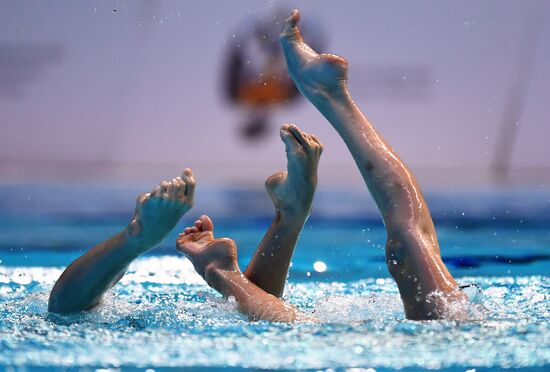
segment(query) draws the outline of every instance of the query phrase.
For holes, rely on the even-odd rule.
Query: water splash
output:
[[[48,293],[61,270],[57,268],[29,267],[0,267],[0,365],[41,366],[128,366],[145,367],[172,366],[234,366],[260,368],[337,368],[362,366],[395,368],[414,367],[434,368],[456,366],[497,367],[501,368],[539,366],[550,363],[549,318],[550,278],[542,276],[486,278],[464,278],[464,282],[477,282],[483,289],[484,317],[475,321],[455,322],[415,322],[405,320],[397,288],[392,280],[382,278],[330,283],[313,281],[288,285],[286,300],[318,318],[324,323],[274,324],[263,322],[250,323],[236,311],[235,304],[224,300],[204,284],[186,260],[174,257],[148,257],[136,261],[123,281],[93,311],[65,316],[46,313]]]

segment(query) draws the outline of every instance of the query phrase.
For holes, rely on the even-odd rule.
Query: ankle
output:
[[[311,207],[306,208],[282,209],[278,210],[276,214],[275,221],[280,224],[291,230],[295,227],[301,229],[307,220],[309,216],[311,211]]]
[[[142,252],[147,250],[148,248],[147,244],[144,238],[144,234],[143,227],[141,223],[138,219],[134,218],[126,227],[122,232],[126,241],[130,247],[138,253]]]
[[[221,269],[212,263],[206,266],[205,269],[204,278],[208,285],[220,293],[225,296],[229,296],[231,289],[231,283],[235,284],[235,279],[244,278],[244,274],[240,270],[238,267],[234,270]]]
[[[316,106],[324,106],[348,102],[351,97],[348,90],[346,82],[342,82],[337,85],[330,87],[329,86],[313,87],[309,89],[310,91],[308,97],[312,103]]]

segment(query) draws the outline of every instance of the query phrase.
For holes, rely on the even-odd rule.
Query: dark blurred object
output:
[[[288,74],[286,66],[278,40],[278,36],[288,12],[275,12],[272,16],[265,18],[257,18],[247,20],[239,27],[239,31],[232,34],[226,64],[223,85],[225,95],[229,102],[244,109],[248,116],[240,127],[243,138],[252,141],[264,137],[269,131],[269,113],[274,108],[288,104],[296,100],[300,96],[298,91]],[[316,26],[316,33],[308,38],[313,40],[312,44],[315,49],[320,49],[322,37]],[[311,27],[306,23],[303,28],[305,35]]]
[[[242,124],[241,133],[244,138],[252,140],[263,137],[268,133],[268,123],[267,121],[268,117],[267,113],[260,112],[252,115],[250,119]]]

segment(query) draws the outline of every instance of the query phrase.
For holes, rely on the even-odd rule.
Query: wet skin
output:
[[[310,213],[317,182],[317,170],[323,146],[315,136],[304,132],[294,125],[283,124],[279,133],[285,146],[287,158],[287,170],[275,173],[266,180],[266,189],[274,204],[276,216],[244,273],[240,270],[237,260],[237,251],[234,241],[226,238],[214,239],[212,221],[206,216],[202,216],[193,227],[187,227],[177,240],[177,250],[191,260],[196,270],[210,286],[226,297],[232,296],[236,299],[239,311],[248,316],[250,320],[266,320],[278,322],[292,322],[298,320],[315,321],[279,299],[283,293],[290,263],[299,235]]]
[[[298,319],[300,315],[294,306],[285,303],[278,298],[268,293],[249,280],[241,271],[238,265],[236,245],[233,240],[225,238],[215,239],[213,232],[213,224],[208,216],[203,216],[196,221],[194,226],[186,228],[179,236],[176,242],[177,251],[187,256],[193,264],[196,270],[205,280],[207,284],[227,298],[231,296],[235,298],[239,311],[247,316],[251,320],[266,320],[276,322],[292,322]]]
[[[283,293],[291,258],[299,235],[310,212],[317,181],[317,170],[322,146],[316,137],[301,131],[297,126],[284,124],[281,128],[280,135],[285,145],[287,157],[287,171],[278,172],[267,179],[266,189],[274,204],[276,215],[272,224],[258,248],[245,273],[251,280],[246,279],[237,267],[216,266],[209,281],[224,294],[229,290],[238,300],[245,301],[238,306],[247,313],[251,319],[268,319],[276,321],[295,321],[296,309],[283,303],[277,297]],[[130,224],[120,233],[97,246],[68,266],[59,279],[50,294],[49,311],[63,313],[89,310],[98,304],[104,294],[121,279],[130,263],[140,255],[157,245],[173,228],[185,212],[192,207],[195,184],[191,171],[187,168],[181,177],[168,181],[164,181],[150,193],[140,195],[137,200],[135,215]],[[236,249],[232,240],[219,238],[211,247],[220,248],[222,252],[234,252],[233,259],[226,259],[226,263],[236,262]],[[205,230],[200,237],[193,235],[198,245],[203,237],[210,243],[213,237],[211,228]],[[248,288],[246,293],[233,293],[237,281],[240,288]],[[205,277],[204,270],[198,273]]]
[[[268,293],[278,297],[283,295],[285,283],[287,278],[290,262],[300,233],[310,213],[314,194],[317,183],[317,170],[323,147],[319,140],[314,136],[304,132],[294,125],[283,124],[279,133],[285,145],[287,160],[287,170],[276,173],[266,180],[265,187],[275,206],[276,216],[246,269],[244,273],[246,277]]]
[[[433,223],[421,191],[412,174],[354,103],[347,89],[347,63],[343,58],[328,54],[318,54],[303,42],[298,27],[299,13],[295,10],[286,23],[280,38],[291,76],[299,89],[331,123],[344,140],[353,156],[366,183],[382,214],[388,233],[386,252],[388,268],[398,285],[408,319],[432,319],[461,316],[460,312],[453,313],[448,310],[455,303],[466,300],[442,261]],[[288,171],[275,174],[266,181],[266,188],[275,205],[276,217],[244,274],[239,270],[235,243],[229,239],[214,239],[212,222],[205,216],[181,234],[177,241],[178,250],[190,258],[199,274],[214,288],[227,297],[235,296],[240,310],[254,320],[262,319],[287,322],[296,320],[300,314],[291,306],[285,304],[275,296],[282,295],[290,261],[299,234],[309,214],[317,180],[316,171],[322,147],[318,140],[295,127],[284,125],[280,135],[287,148]],[[145,194],[138,198],[135,217],[126,229],[109,240],[97,246],[69,266],[61,276],[51,293],[49,311],[68,312],[90,309],[98,303],[105,292],[120,280],[131,261],[160,242],[192,205],[194,184],[190,170],[186,170],[181,178],[163,183],[150,194]]]
[[[468,299],[459,289],[456,282],[443,263],[432,218],[421,190],[413,174],[355,104],[348,90],[348,63],[344,58],[330,54],[318,54],[303,41],[298,25],[300,14],[295,9],[286,21],[280,38],[290,75],[300,91],[328,120],[346,143],[383,218],[387,231],[386,259],[389,271],[398,284],[407,319],[461,318],[463,305]]]
[[[128,226],[113,237],[101,243],[69,265],[59,278],[51,292],[49,300],[48,310],[57,313],[68,313],[91,309],[99,303],[104,293],[116,284],[123,276],[131,262],[140,255],[158,245],[175,226],[181,217],[192,207],[194,199],[195,182],[191,169],[185,169],[181,176],[168,181],[164,181],[152,191],[139,196],[136,203],[135,214]]]

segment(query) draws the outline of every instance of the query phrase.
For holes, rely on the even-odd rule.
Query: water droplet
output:
[[[324,272],[327,270],[327,266],[324,262],[320,261],[316,261],[313,265],[314,270],[317,272]]]

